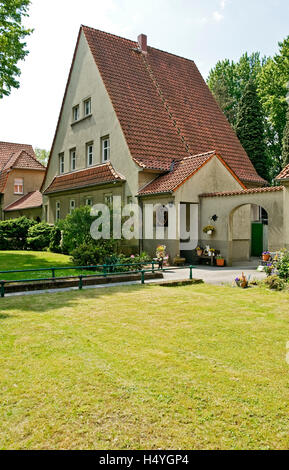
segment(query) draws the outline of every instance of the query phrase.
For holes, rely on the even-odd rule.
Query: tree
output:
[[[0,0],[0,99],[10,94],[12,88],[19,88],[19,82],[17,79],[21,73],[17,65],[19,61],[24,59],[28,53],[24,39],[32,33],[32,29],[27,29],[23,26],[22,21],[23,17],[28,16],[28,12],[30,0]]]
[[[238,109],[236,125],[236,131],[237,135],[253,164],[258,174],[263,178],[268,179],[268,171],[266,147],[264,137],[264,119],[261,104],[258,96],[255,82],[251,78],[245,88],[244,93],[240,101]]]
[[[48,161],[49,157],[49,151],[45,150],[46,149],[35,148],[35,153],[38,160],[45,166],[47,166]]]
[[[214,95],[216,100],[232,126],[235,127],[237,118],[238,106],[248,81],[251,80],[257,83],[258,77],[261,72],[263,66],[267,59],[265,58],[260,58],[260,52],[256,52],[249,55],[246,53],[242,55],[238,62],[230,61],[227,59],[218,62],[214,68],[210,72],[207,82],[209,87]]]
[[[272,158],[276,160],[276,170],[277,174],[281,170],[282,162],[282,145],[284,130],[286,122],[286,113],[287,109],[286,96],[288,92],[289,72],[289,35],[284,41],[279,43],[279,51],[274,57],[269,59],[262,69],[258,81],[258,91],[264,112],[267,118],[267,125],[270,130],[271,139],[270,139],[272,154]]]
[[[282,161],[283,167],[287,166],[289,163],[289,105],[288,103],[287,110],[287,115],[286,124],[284,129],[283,138],[282,157]]]

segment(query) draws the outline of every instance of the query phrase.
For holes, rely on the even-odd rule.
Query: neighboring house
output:
[[[39,191],[45,174],[45,167],[37,160],[33,149],[31,145],[4,142],[0,142],[0,220],[18,217],[23,215],[36,220],[41,220],[42,210],[42,195]]]
[[[136,42],[84,26],[80,30],[56,129],[45,178],[42,188],[43,194],[44,219],[52,223],[64,217],[76,207],[86,204],[92,205],[98,202],[110,202],[113,195],[121,195],[123,204],[136,201],[142,206],[145,202],[166,204],[173,202],[196,205],[200,213],[199,243],[212,245],[223,252],[229,262],[235,258],[249,258],[251,248],[251,220],[262,223],[266,212],[259,210],[259,200],[234,206],[229,215],[216,214],[215,199],[201,196],[228,191],[236,194],[262,187],[267,184],[257,173],[233,130],[220,109],[193,61],[147,46],[147,38],[142,33]],[[202,227],[210,222],[213,215],[218,215],[216,226],[222,237],[211,240],[203,234]],[[171,258],[180,252],[180,239],[165,241]],[[164,240],[140,240],[139,248],[153,253],[157,244]],[[230,240],[223,231],[231,216]],[[262,188],[258,194],[263,194]]]

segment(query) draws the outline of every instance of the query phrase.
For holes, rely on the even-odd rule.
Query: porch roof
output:
[[[277,186],[273,187],[268,187],[254,188],[235,191],[216,192],[214,193],[206,193],[200,194],[200,197],[220,197],[231,196],[242,195],[260,193],[274,192],[279,191],[283,191],[284,187],[282,186]]]

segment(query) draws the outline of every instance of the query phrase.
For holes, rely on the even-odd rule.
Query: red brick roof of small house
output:
[[[212,193],[208,193],[200,194],[200,197],[221,197],[250,194],[272,192],[283,191],[284,187],[282,186],[275,186],[273,187],[267,187],[255,188],[233,191],[218,192]]]
[[[289,179],[289,163],[279,174],[276,178],[276,180]]]
[[[156,179],[149,183],[139,191],[139,195],[142,196],[152,194],[157,194],[161,193],[174,192],[209,161],[215,156],[220,160],[227,169],[235,178],[242,188],[245,188],[244,184],[239,179],[233,171],[228,166],[219,154],[213,151],[202,154],[186,157],[182,161],[177,161],[172,164],[171,171],[156,178]]]
[[[72,189],[89,187],[94,185],[111,183],[116,182],[124,182],[125,178],[121,175],[115,171],[110,162],[84,169],[71,172],[59,175],[54,178],[52,182],[49,186],[44,192],[44,194],[47,194],[64,191]]]
[[[266,185],[266,181],[259,176],[232,128],[219,107],[193,61],[148,46],[146,55],[141,52],[136,42],[85,26],[81,26],[57,126],[51,153],[52,153],[62,112],[81,33],[83,31],[119,121],[132,156],[141,168],[169,171],[172,161],[181,160],[187,156],[204,153],[209,149],[216,149],[241,181]]]
[[[13,203],[9,205],[5,208],[4,209],[5,212],[22,210],[25,209],[38,208],[42,206],[42,195],[40,191],[33,191],[23,196]]]
[[[28,169],[45,171],[45,167],[38,161],[31,145],[5,142],[0,142],[0,193],[4,192],[8,176],[9,171],[12,169]]]

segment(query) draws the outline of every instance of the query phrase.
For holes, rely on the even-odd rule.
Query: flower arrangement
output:
[[[159,263],[159,267],[162,267],[163,265],[164,264],[168,264],[168,261],[169,257],[166,253],[166,245],[159,245],[156,249],[156,256],[157,260]]]
[[[199,245],[196,249],[197,254],[198,256],[202,256],[203,252],[203,248],[200,246]]]
[[[215,230],[216,230],[214,226],[212,225],[208,225],[203,228],[203,232],[207,234],[208,235],[212,235]]]
[[[250,278],[246,279],[248,278],[244,275],[243,271],[241,277],[239,277],[235,278],[235,282],[238,287],[242,288],[246,288],[248,287],[249,279]]]
[[[265,251],[262,253],[262,257],[263,261],[269,261],[270,257],[271,257],[271,253],[269,251]]]

